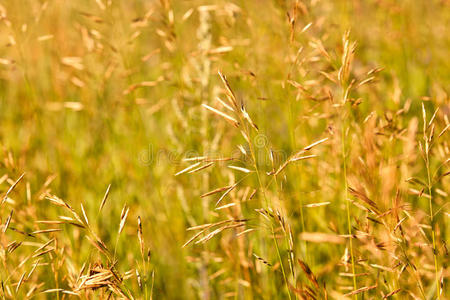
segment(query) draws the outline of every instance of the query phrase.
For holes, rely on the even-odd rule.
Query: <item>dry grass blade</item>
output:
[[[49,249],[39,252],[33,255],[32,257],[35,258],[42,256],[55,250],[55,248],[49,248]]]
[[[310,155],[302,156],[305,152],[310,150],[314,147],[327,141],[328,139],[329,138],[324,138],[309,145],[305,147],[301,150],[296,153],[289,158],[278,168],[276,172],[269,172],[268,175],[272,175],[276,176],[280,173],[287,167],[289,163],[317,157],[317,155]]]
[[[120,220],[120,224],[118,234],[120,235],[123,230],[129,211],[129,207],[127,207],[126,204],[122,210]]]
[[[142,289],[142,282],[140,274],[137,268],[135,271],[138,283],[139,288]]]
[[[44,249],[53,242],[56,240],[54,238],[50,240],[34,251],[34,253],[37,253]]]
[[[138,238],[140,246],[141,256],[144,257],[144,240],[143,235],[142,224],[140,216],[138,216]]]
[[[196,241],[195,244],[204,243],[208,241],[221,232],[230,227],[227,225],[228,226],[223,226],[212,231],[202,238]]]
[[[251,232],[255,231],[255,229],[254,229],[251,228],[247,229],[243,231],[238,233],[236,236],[237,237],[244,235]]]
[[[230,157],[213,157],[203,156],[199,156],[197,157],[185,158],[181,160],[186,162],[190,161],[205,162],[220,162],[234,160],[234,158]]]
[[[233,186],[234,185],[228,185],[230,186],[221,187],[208,192],[203,194],[200,196],[201,198],[209,196],[223,191],[227,190]]]
[[[322,202],[318,203],[313,203],[305,205],[305,207],[309,208],[318,207],[329,205],[332,202]]]
[[[316,277],[313,273],[309,267],[306,263],[299,259],[298,258],[298,262],[300,266],[304,272],[309,281],[312,282],[314,286],[318,289],[319,289],[319,285]]]
[[[73,68],[80,71],[84,70],[83,59],[80,57],[64,57],[61,59],[61,63],[65,65]]]
[[[156,86],[165,79],[163,77],[159,77],[157,80],[153,81],[145,81],[138,83],[133,84],[128,87],[127,89],[123,91],[123,95],[127,95],[139,88],[144,87],[152,87]]]
[[[193,236],[186,242],[184,243],[186,244],[183,244],[182,248],[184,248],[191,243],[198,237],[208,229],[206,228],[197,233]]]
[[[236,110],[239,107],[236,101],[236,98],[225,76],[219,71],[218,72],[219,76],[221,79],[226,89],[228,98],[230,102]]]
[[[339,273],[339,276],[346,277],[356,277],[367,276],[371,274],[367,272],[363,273],[359,273],[355,274],[351,273],[341,273],[343,272]]]
[[[207,160],[208,157],[206,156],[195,156],[197,157],[192,157],[184,158],[181,160],[185,162],[194,161],[203,161]]]
[[[397,289],[387,294],[382,298],[385,299],[386,299],[396,294],[402,290],[400,287],[399,289]]]
[[[70,210],[71,211],[73,211],[72,207],[67,203],[61,199],[53,195],[45,197],[54,204],[59,206],[64,207]]]
[[[225,53],[229,52],[233,50],[233,47],[231,46],[224,46],[220,47],[217,48],[213,49],[212,49],[207,52],[210,54],[218,54]]]
[[[211,166],[214,165],[214,162],[209,162],[211,163],[208,163],[202,166],[200,166],[194,169],[189,171],[188,173],[193,173],[198,172]]]
[[[211,227],[217,224],[211,223],[206,223],[208,224],[204,224],[190,227],[185,230],[190,231],[191,231],[203,229]]]
[[[63,230],[58,228],[55,228],[51,229],[46,229],[34,231],[30,234],[33,234],[35,235],[40,234],[46,233],[59,232]]]
[[[154,57],[154,55],[159,53],[161,49],[159,48],[157,48],[141,58],[142,61],[145,62],[149,60],[153,55]]]
[[[240,171],[245,173],[249,173],[253,172],[253,171],[246,168],[236,166],[230,165],[227,167],[229,168]]]
[[[16,291],[17,294],[21,286],[24,279],[24,277],[26,273],[27,272],[23,272],[18,283],[17,282]]]
[[[3,198],[2,203],[1,201],[0,205],[4,203],[8,198],[8,196],[11,192],[17,185],[21,180],[24,177],[25,173],[23,173],[10,187],[7,191],[4,197]]]
[[[59,288],[57,289],[48,289],[41,292],[42,294],[49,293],[55,293],[64,291],[64,289]]]
[[[374,286],[369,286],[363,287],[348,293],[343,296],[350,296],[365,292],[369,290],[377,288],[377,285],[372,285]]]
[[[101,211],[105,204],[110,192],[111,184],[109,184],[102,200],[99,208],[99,212]]]
[[[110,251],[109,250],[103,242],[97,238],[94,241],[91,237],[87,236],[86,237],[91,244],[95,247],[102,253],[107,257],[111,256],[110,255]]]
[[[89,223],[86,212],[85,211],[84,207],[82,203],[80,203],[80,205],[84,219],[85,223],[88,227],[90,226]]]
[[[242,106],[241,108],[241,112],[244,118],[256,131],[257,133],[259,130],[258,126],[254,123],[250,116]]]
[[[28,274],[26,280],[28,280],[34,272],[40,261],[40,259],[39,259],[33,264],[32,268]]]
[[[69,290],[62,290],[62,293],[65,294],[76,296],[80,297],[80,294],[77,293]]]
[[[280,174],[291,162],[295,162],[303,160],[317,157],[317,155],[301,156],[296,156],[299,154],[297,154],[288,159],[278,168],[276,172],[270,172],[267,174],[276,176]]]
[[[228,203],[230,204],[226,204],[215,208],[215,210],[219,210],[224,209],[231,207],[236,206],[236,203]]]
[[[193,169],[197,168],[201,163],[202,162],[198,162],[176,173],[174,176],[177,176],[188,172]]]
[[[216,114],[224,118],[228,121],[229,121],[236,127],[238,127],[239,123],[236,119],[228,115],[227,114],[220,111],[206,104],[202,104],[203,107]]]
[[[375,268],[380,269],[387,272],[393,273],[394,271],[394,269],[389,267],[384,266],[376,264],[370,264],[370,266]]]
[[[310,23],[309,23],[302,28],[301,33],[303,33],[307,31],[313,24],[311,21]]]
[[[222,195],[218,200],[215,205],[217,207],[220,202],[236,187],[238,183],[236,183],[231,186],[231,187],[226,190],[224,194],[222,194]]]
[[[439,110],[439,107],[437,107],[431,118],[428,123],[428,128],[431,127],[432,123],[433,125],[433,121],[434,121]]]
[[[348,191],[356,198],[363,201],[365,203],[369,206],[370,210],[378,214],[379,214],[379,210],[375,202],[374,202],[367,197],[364,192],[358,191],[350,187],[348,187]]]
[[[225,220],[214,223],[205,224],[188,228],[187,230],[197,230],[201,229],[201,231],[200,231],[188,240],[182,247],[183,248],[190,244],[191,243],[198,237],[209,229],[214,227],[221,226],[221,227],[215,230],[196,242],[196,244],[208,241],[210,239],[217,234],[226,229],[230,228],[234,228],[242,226],[249,220],[246,219],[232,219],[228,220]],[[228,223],[232,223],[231,225]],[[223,225],[226,224],[228,225]]]
[[[303,240],[314,243],[324,243],[341,244],[345,243],[345,239],[343,237],[336,235],[317,232],[302,232],[299,237],[302,241]]]
[[[270,267],[274,266],[266,260],[257,255],[253,253],[253,255],[257,260]]]
[[[13,210],[11,210],[10,214],[9,214],[7,219],[3,228],[3,233],[5,233],[9,226],[12,218],[13,212]]]
[[[359,87],[370,82],[374,80],[375,78],[376,77],[372,76],[368,78],[367,78],[359,83],[358,85]]]
[[[9,243],[6,248],[6,249],[8,253],[12,253],[15,250],[21,245],[22,245],[22,242],[12,241],[14,242]]]
[[[223,100],[218,97],[216,97],[216,100],[227,109],[230,111],[235,112],[234,108],[229,105],[223,101]]]
[[[296,162],[302,160],[313,158],[315,158],[318,156],[316,155],[306,155],[308,156],[304,156],[294,157],[289,160],[289,162]]]
[[[450,124],[447,124],[445,128],[439,133],[438,137],[440,137],[450,128]]]
[[[311,144],[305,147],[304,148],[305,151],[307,151],[320,144],[323,143],[329,139],[327,138],[323,138],[325,139],[322,139]]]

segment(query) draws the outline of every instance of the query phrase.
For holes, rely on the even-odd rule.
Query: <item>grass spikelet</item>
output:
[[[246,168],[235,166],[233,165],[229,165],[228,168],[240,171],[244,173],[250,173],[253,171]]]
[[[373,286],[369,286],[363,287],[348,293],[343,296],[350,296],[359,294],[370,290],[373,289],[377,288],[377,285],[371,285]]]
[[[304,272],[309,281],[318,289],[319,289],[319,285],[317,280],[315,276],[312,272],[308,265],[304,262],[302,260],[298,259],[298,262],[300,266]]]
[[[7,191],[4,197],[3,198],[2,202],[0,204],[1,205],[7,200],[8,196],[14,189],[21,180],[25,175],[25,173],[23,173],[10,187]]]
[[[129,207],[126,205],[125,205],[122,210],[120,218],[120,223],[118,232],[119,236],[123,230],[123,229],[125,225],[126,221],[129,211]]]
[[[238,184],[239,183],[234,183],[236,184],[231,185],[222,195],[217,201],[215,205],[217,207],[220,202],[235,188]]]
[[[209,192],[205,193],[200,196],[201,198],[209,196],[214,194],[219,193],[223,191],[225,191],[231,188],[234,185],[228,185],[230,186],[221,187],[213,190]]]
[[[225,75],[223,75],[219,70],[218,72],[219,76],[223,83],[226,89],[227,94],[227,98],[232,106],[236,109],[240,108],[239,107],[236,101],[236,98],[233,91],[232,90]]]
[[[319,207],[328,205],[332,202],[321,202],[319,203],[311,203],[304,206],[310,208],[316,207]]]
[[[237,127],[239,126],[239,122],[234,118],[206,104],[202,104],[202,108],[203,107],[212,112],[222,117],[226,120],[230,122],[233,126]]]
[[[178,176],[182,174],[186,173],[198,167],[201,163],[202,162],[198,162],[176,173],[174,176]]]
[[[193,169],[187,172],[189,173],[193,173],[198,172],[209,167],[214,165],[214,162],[211,162],[207,163],[203,165]]]
[[[140,216],[138,216],[138,237],[140,248],[142,259],[144,256],[144,251],[145,253],[144,246],[145,248],[144,241],[143,232],[142,228],[142,224]]]
[[[3,227],[3,230],[2,230],[4,234],[6,232],[10,224],[12,218],[13,212],[13,210],[11,210],[10,214],[9,214]]]
[[[266,265],[270,267],[274,266],[267,261],[261,257],[253,253],[253,255],[257,260]]]
[[[109,184],[107,188],[103,198],[100,205],[99,209],[99,213],[100,213],[105,204],[110,192],[111,184]]]

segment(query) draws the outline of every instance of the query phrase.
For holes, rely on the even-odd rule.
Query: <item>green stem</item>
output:
[[[341,136],[342,146],[343,165],[344,181],[344,189],[346,206],[347,216],[347,220],[349,240],[349,244],[351,260],[352,267],[353,281],[354,290],[358,289],[357,288],[355,272],[355,265],[353,249],[353,241],[352,243],[353,238],[351,226],[350,205],[348,199],[348,195],[347,172],[346,154],[345,139],[345,129],[344,122],[343,120]],[[357,299],[356,294],[352,298]]]
[[[292,100],[289,97],[289,121],[291,129],[290,132],[291,143],[294,150],[297,149],[297,144],[295,134],[295,128],[293,118]],[[300,215],[300,220],[301,224],[302,232],[305,232],[306,230],[305,224],[303,206],[304,208],[303,198],[301,194],[302,193],[299,193]],[[306,260],[308,260],[308,245],[306,240],[304,240],[304,244],[305,256]],[[296,166],[300,179],[302,174],[301,170],[301,166],[298,165],[300,164],[295,164],[298,166]],[[302,182],[300,180],[300,186]]]
[[[270,223],[271,231],[273,240],[276,250],[284,280],[287,288],[288,296],[290,300],[292,299],[289,290],[289,286],[288,281],[284,267],[277,240],[276,239],[273,223],[271,221]],[[269,207],[269,202],[265,194],[265,193],[258,167],[255,152],[252,143],[249,142],[249,146],[254,166],[257,176],[259,185],[261,190],[267,207]],[[244,125],[243,126],[246,135],[250,140],[250,135],[249,135],[247,127]],[[243,121],[240,115],[239,116],[242,125]]]
[[[429,155],[429,150],[427,150],[426,157],[426,165],[427,173],[428,185],[429,199],[430,221],[431,225],[432,241],[432,248],[434,259],[435,272],[436,288],[437,297],[439,300],[441,299],[440,294],[440,289],[439,280],[438,269],[437,252],[435,235],[434,224],[434,216],[432,202],[432,193],[431,178],[430,174]]]

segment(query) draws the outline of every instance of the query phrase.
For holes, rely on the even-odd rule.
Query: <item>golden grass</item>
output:
[[[448,1],[275,1],[110,1],[55,1],[5,0],[0,5],[0,299],[448,299],[450,158],[449,39],[446,27],[450,19],[450,7]]]

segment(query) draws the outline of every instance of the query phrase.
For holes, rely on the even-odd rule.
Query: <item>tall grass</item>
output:
[[[446,29],[450,16],[450,7],[446,1],[196,1],[113,1],[109,0],[55,1],[6,0],[0,3],[0,292],[1,299],[229,299],[448,299],[449,177],[449,36]]]

